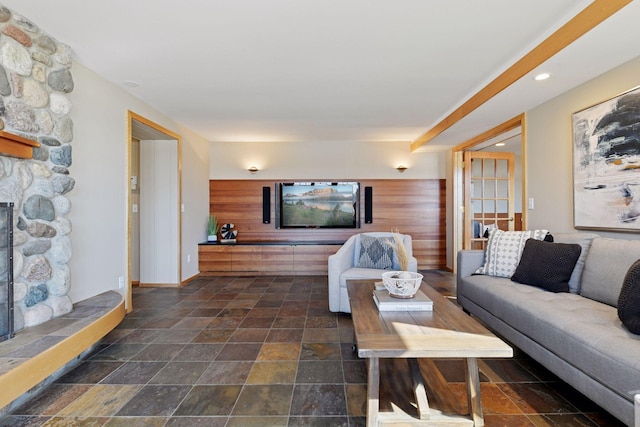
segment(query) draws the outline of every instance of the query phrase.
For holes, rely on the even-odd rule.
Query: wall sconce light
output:
[[[407,167],[403,165],[400,165],[395,168],[399,171],[397,172],[403,173],[408,169]]]
[[[258,172],[260,170],[255,166],[251,166],[248,170],[250,173],[254,174]]]

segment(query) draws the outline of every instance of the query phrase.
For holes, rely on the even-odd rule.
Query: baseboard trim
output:
[[[181,284],[177,283],[139,283],[139,285],[138,286],[143,288],[147,287],[160,288],[179,288]]]
[[[200,273],[196,273],[196,274],[182,281],[180,286],[182,287],[195,280],[200,277]]]

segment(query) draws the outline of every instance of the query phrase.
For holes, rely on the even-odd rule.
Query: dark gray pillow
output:
[[[640,259],[631,265],[625,276],[619,297],[617,306],[618,316],[627,329],[634,334],[640,335]]]
[[[581,246],[577,244],[554,243],[532,239],[528,239],[525,244],[520,261],[511,279],[513,281],[529,285],[540,287],[553,292],[569,292],[569,280],[581,252]]]

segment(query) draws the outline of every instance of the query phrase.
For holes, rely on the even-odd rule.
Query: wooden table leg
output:
[[[484,421],[481,401],[480,390],[479,372],[477,360],[476,358],[466,358],[466,375],[468,399],[469,410],[475,427],[484,427]]]
[[[367,427],[378,427],[379,399],[380,372],[379,367],[379,358],[368,358],[368,374],[367,397],[367,412],[366,423]]]
[[[427,397],[423,378],[416,358],[409,358],[408,361],[410,367],[413,383],[414,391],[414,395],[416,399],[418,414],[420,420],[428,420],[430,417],[430,410]]]

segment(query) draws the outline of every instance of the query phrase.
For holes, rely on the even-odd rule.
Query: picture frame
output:
[[[573,146],[574,216],[574,228],[579,229],[612,230],[634,232],[640,231],[640,86],[572,114]]]

